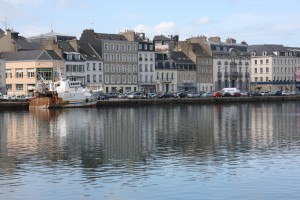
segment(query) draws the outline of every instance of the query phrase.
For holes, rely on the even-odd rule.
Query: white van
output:
[[[236,88],[223,88],[222,91],[223,94],[228,93],[230,93],[232,95],[234,93],[240,93],[240,90]]]

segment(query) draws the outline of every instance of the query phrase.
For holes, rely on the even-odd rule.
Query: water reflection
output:
[[[168,176],[165,167],[179,174],[178,179],[186,183],[192,182],[199,179],[203,181],[212,180],[217,174],[238,175],[240,168],[254,168],[253,163],[268,159],[270,163],[262,161],[266,168],[270,167],[272,157],[299,153],[300,129],[300,104],[288,102],[268,104],[261,103],[253,104],[194,105],[156,106],[115,108],[81,109],[41,110],[20,111],[16,112],[8,111],[0,112],[0,194],[2,188],[6,188],[7,180],[11,181],[12,188],[26,184],[27,172],[34,177],[38,175],[57,185],[63,178],[79,187],[91,183],[96,187],[102,187],[106,184],[120,182],[125,185],[134,186],[142,180],[145,187],[157,184],[152,178],[165,177],[165,181],[173,178]],[[42,186],[46,182],[40,181]]]

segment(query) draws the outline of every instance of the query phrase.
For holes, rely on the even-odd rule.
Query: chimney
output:
[[[211,37],[207,39],[211,42],[218,43],[222,42],[221,41],[221,38],[218,36],[214,36],[216,37]]]
[[[227,40],[226,38],[226,42],[230,44],[236,44],[236,40],[232,38],[228,38]]]

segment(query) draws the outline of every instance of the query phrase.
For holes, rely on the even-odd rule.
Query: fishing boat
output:
[[[35,92],[35,98],[32,99],[29,104],[30,108],[56,108],[63,107],[61,108],[91,107],[95,107],[97,103],[99,96],[98,92],[93,92],[92,90],[88,91],[83,88],[80,81],[72,81],[68,79],[66,80],[60,77],[59,81],[47,81],[40,76],[40,81],[37,82]]]
[[[34,92],[34,96],[31,98],[30,99],[29,105],[29,109],[45,109],[62,108],[63,106],[63,99],[59,97],[58,98],[58,93],[55,91],[50,91],[48,85],[49,84],[43,81],[37,84],[36,83],[36,88]]]
[[[58,95],[59,98],[62,98],[63,102],[63,106],[64,108],[71,107],[95,107],[97,103],[98,97],[98,93],[91,91],[86,91],[81,85],[81,81],[72,81],[68,79],[67,80],[59,79],[61,80],[55,82],[51,82],[49,85],[49,90],[52,91],[56,91]]]

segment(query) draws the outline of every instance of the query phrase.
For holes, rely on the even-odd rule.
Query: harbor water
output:
[[[249,103],[194,105],[177,105],[121,107],[106,107],[79,109],[0,111],[0,199],[28,199],[33,200],[76,199],[141,199],[145,200],[162,199],[300,199],[299,189],[300,183],[300,103],[295,101],[285,102]]]

